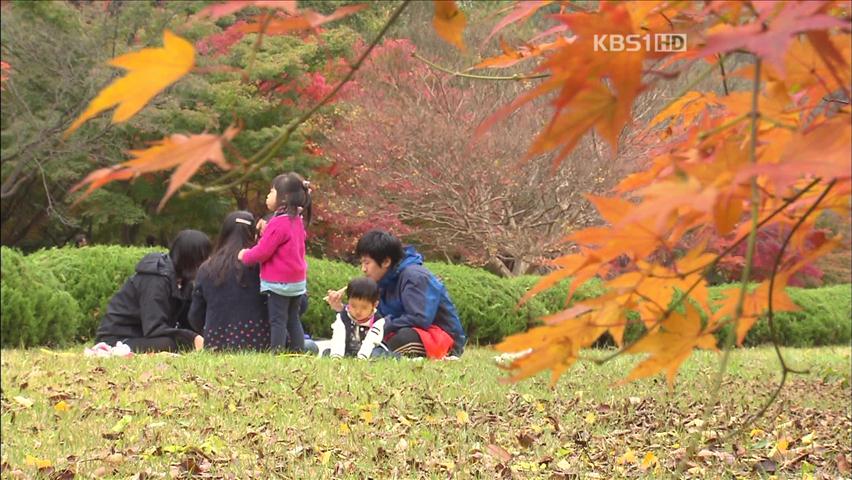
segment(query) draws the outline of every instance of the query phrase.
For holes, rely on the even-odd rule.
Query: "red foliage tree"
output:
[[[529,110],[517,113],[508,123],[496,127],[477,142],[471,143],[472,131],[493,109],[493,105],[516,95],[522,86],[506,83],[470,83],[433,70],[411,57],[415,47],[407,40],[389,40],[375,50],[348,95],[346,111],[329,131],[324,146],[333,163],[328,172],[327,203],[323,205],[323,217],[334,225],[332,237],[352,237],[375,220],[416,236],[419,243],[431,251],[489,267],[503,274],[522,274],[555,254],[566,231],[593,221],[592,210],[580,192],[603,191],[621,173],[617,163],[570,161],[553,173],[550,155],[540,155],[519,164],[528,146],[526,141],[544,120],[544,112]],[[590,138],[579,147],[574,160],[594,156],[595,140]],[[334,246],[350,250],[352,241]]]

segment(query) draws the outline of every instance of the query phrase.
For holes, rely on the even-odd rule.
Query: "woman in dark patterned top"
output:
[[[270,348],[270,330],[265,296],[260,293],[259,267],[245,267],[237,258],[237,251],[253,246],[255,235],[255,220],[252,214],[246,211],[235,211],[225,217],[213,255],[200,267],[196,278],[191,307],[188,317],[190,323],[196,331],[203,331],[205,348],[217,350],[265,350]]]

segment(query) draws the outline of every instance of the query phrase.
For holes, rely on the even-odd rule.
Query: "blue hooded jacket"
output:
[[[454,344],[448,355],[460,356],[463,351],[467,338],[454,305],[451,300],[445,287],[430,271],[423,266],[423,257],[413,247],[409,246],[404,249],[404,256],[397,265],[387,272],[378,283],[381,293],[378,310],[385,319],[385,332],[392,332],[404,327],[415,327],[426,329],[433,324],[445,331],[453,338]]]

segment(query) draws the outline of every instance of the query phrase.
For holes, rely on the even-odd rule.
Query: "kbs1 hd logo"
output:
[[[658,34],[631,34],[627,35],[615,34],[598,34],[594,35],[594,51],[599,52],[635,52],[639,51],[654,52],[682,52],[687,50],[687,39],[686,34],[680,33],[660,33]]]

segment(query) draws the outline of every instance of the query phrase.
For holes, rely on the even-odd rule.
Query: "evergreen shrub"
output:
[[[43,250],[26,257],[14,250],[3,248],[3,346],[31,345],[92,338],[108,301],[133,272],[136,264],[145,254],[156,250],[148,248],[112,246],[94,246],[82,248],[63,248]],[[539,294],[517,310],[517,301],[540,277],[530,276],[505,279],[480,269],[441,263],[427,263],[427,267],[444,282],[457,308],[471,344],[490,344],[498,342],[506,336],[539,324],[541,317],[564,309],[567,281]],[[804,310],[797,312],[776,314],[776,321],[781,341],[788,346],[810,346],[849,343],[852,336],[852,292],[847,284],[813,289],[789,288],[789,294]],[[335,314],[322,299],[328,290],[345,287],[350,279],[361,275],[360,269],[350,264],[322,259],[308,258],[309,307],[302,319],[307,332],[316,337],[329,337]],[[771,341],[767,323],[761,319],[744,340],[746,345],[758,345]],[[574,295],[576,299],[590,298],[603,293],[603,282],[592,280],[581,286]],[[643,330],[642,326],[632,325],[626,330],[625,341],[634,340]],[[710,287],[711,296],[730,286]],[[603,339],[598,345],[610,345],[612,340]],[[722,340],[729,330],[717,336]]]
[[[0,251],[0,263],[2,272],[0,276],[0,335],[3,347],[27,347],[37,345],[63,345],[75,339],[82,316],[79,306],[72,296],[64,290],[62,285],[49,269],[44,269],[33,261],[32,257],[28,257],[13,249],[2,247]]]
[[[51,271],[61,284],[63,289],[75,299],[83,314],[77,334],[82,339],[93,339],[108,302],[130,276],[134,273],[136,265],[145,254],[159,250],[155,248],[130,247],[110,245],[108,246],[91,246],[80,248],[65,247],[40,250],[28,256],[41,269]]]

